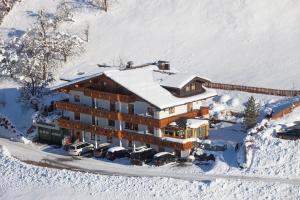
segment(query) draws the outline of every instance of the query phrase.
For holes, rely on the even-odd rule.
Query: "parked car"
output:
[[[146,146],[139,146],[141,147],[129,148],[129,151],[130,153],[136,151],[134,152],[145,150],[143,149],[148,149],[148,147]]]
[[[298,128],[294,128],[296,129],[290,129],[282,132],[278,132],[277,135],[278,138],[291,140],[295,140],[300,139],[300,129]]]
[[[69,155],[75,156],[79,156],[89,152],[92,152],[94,149],[94,145],[86,142],[81,142],[79,143],[73,144],[69,146]]]
[[[104,158],[108,150],[111,146],[111,143],[103,143],[99,145],[94,151],[94,157],[99,158]]]
[[[130,154],[130,162],[135,165],[143,165],[144,163],[148,163],[152,161],[153,160],[153,156],[158,152],[152,148],[142,148],[141,150],[135,151]]]
[[[160,152],[156,154],[155,153],[153,160],[153,164],[157,166],[161,166],[166,164],[168,163],[175,162],[176,160],[176,159],[175,155],[172,154],[168,152]]]
[[[205,153],[200,155],[195,153],[194,155],[195,159],[195,160],[200,161],[215,161],[215,156],[212,154],[208,155]]]
[[[128,151],[128,150],[123,147],[122,147],[116,146],[118,147],[113,147],[109,148],[106,154],[106,158],[109,160],[114,160],[118,158],[129,157],[130,155]]]

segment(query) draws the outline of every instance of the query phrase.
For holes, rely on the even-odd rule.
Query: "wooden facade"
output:
[[[170,117],[162,119],[156,119],[152,117],[143,116],[123,113],[119,112],[110,111],[102,109],[97,108],[93,108],[89,106],[81,105],[68,102],[64,101],[59,101],[55,103],[55,107],[62,110],[86,114],[97,117],[106,118],[112,120],[118,120],[137,124],[141,124],[158,128],[163,128],[167,127],[168,124],[180,118],[184,117],[188,118],[192,118],[196,117],[200,115],[204,115],[208,112],[208,108],[204,107],[203,108],[199,110],[195,110],[185,113]]]
[[[168,141],[158,137],[150,135],[143,134],[132,132],[126,131],[122,131],[110,128],[106,128],[98,126],[93,125],[71,120],[60,118],[58,121],[58,125],[63,128],[66,128],[72,130],[77,130],[84,131],[92,133],[99,135],[102,135],[110,137],[114,137],[120,139],[126,139],[130,141],[139,141],[148,144],[152,144],[157,145],[162,147],[166,147],[181,150],[187,150],[192,148],[194,142],[179,143]]]
[[[205,92],[205,88],[204,90],[203,85],[206,81],[207,82],[206,80],[196,77],[186,84],[181,88],[169,87],[164,86],[164,88],[165,88],[169,91],[174,95],[178,97],[187,97],[199,94]]]
[[[189,107],[186,113],[179,114],[161,119],[157,119],[153,117],[125,113],[110,109],[96,108],[92,105],[87,106],[82,104],[72,103],[68,101],[59,101],[55,103],[55,108],[66,111],[74,112],[74,118],[76,119],[75,114],[79,115],[78,120],[80,117],[80,113],[96,117],[136,124],[146,125],[147,127],[156,128],[163,130],[172,122],[173,122],[180,118],[194,118],[200,116],[207,116],[209,112],[207,107],[202,107],[199,109],[193,109],[193,105],[190,101]],[[61,92],[68,93],[71,91],[78,91],[82,92],[84,96],[92,97],[92,103],[96,99],[106,100],[112,102],[117,102],[132,103],[138,101],[143,101],[148,103],[154,107],[158,108],[140,97],[129,91],[105,75],[98,75],[100,76],[86,80],[80,81],[58,89],[57,90]],[[93,133],[99,135],[121,139],[125,139],[129,141],[138,141],[145,144],[150,144],[157,145],[160,147],[166,147],[178,150],[188,150],[192,148],[194,142],[172,142],[160,137],[149,134],[143,134],[132,131],[118,130],[114,128],[109,128],[97,126],[92,122],[89,124],[78,121],[71,120],[63,118],[59,118],[58,123],[59,127],[69,129],[74,133],[76,131],[80,131]],[[195,95],[196,93],[200,93],[204,90],[202,86],[203,80],[199,78],[195,78],[179,90],[176,96],[183,97]],[[186,87],[194,84],[195,89],[190,92],[186,92]],[[184,138],[177,138],[180,139],[187,139],[187,133]],[[176,136],[165,136],[170,137],[176,138]],[[208,137],[208,131],[205,136]],[[194,131],[192,136],[195,136]]]

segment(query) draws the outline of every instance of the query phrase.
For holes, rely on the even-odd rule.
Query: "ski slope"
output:
[[[300,87],[299,77],[300,73],[300,25],[300,2],[293,0],[225,0],[221,1],[213,0],[194,1],[178,0],[128,0],[115,2],[107,13],[95,10],[82,3],[82,8],[75,11],[74,23],[67,22],[63,25],[68,31],[83,36],[84,29],[89,25],[89,40],[86,46],[86,53],[67,63],[65,67],[71,68],[82,63],[118,63],[121,58],[124,62],[131,60],[138,64],[162,59],[170,60],[172,65],[183,71],[196,72],[217,82],[234,83],[256,86],[289,89],[295,89]],[[14,33],[22,33],[30,26],[34,18],[34,13],[39,9],[44,8],[53,13],[58,0],[25,0],[17,4],[5,19],[0,30],[5,37],[10,30],[14,29]],[[69,2],[77,2],[81,1],[70,0]]]

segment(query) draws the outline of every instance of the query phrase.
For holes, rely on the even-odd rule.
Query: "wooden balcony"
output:
[[[114,129],[106,128],[98,126],[88,124],[76,121],[60,118],[59,120],[58,118],[58,123],[59,127],[74,130],[79,130],[94,133],[100,135],[108,136],[111,137],[115,137],[119,139],[126,139],[132,141],[139,141],[146,144],[152,144],[157,145],[162,147],[166,147],[180,150],[184,150],[191,149],[193,146],[193,142],[182,143],[178,143],[164,140],[164,139],[155,136],[126,131],[121,131]]]
[[[73,103],[62,101],[60,101],[55,103],[56,108],[59,109],[73,112],[82,113],[98,117],[105,118],[113,120],[118,120],[133,123],[146,125],[148,126],[159,127],[159,120],[151,117],[142,116],[136,115],[132,115],[124,113],[118,112],[109,111],[104,109],[97,108],[93,108],[88,106],[75,104]]]
[[[109,111],[104,109],[97,108],[93,108],[89,106],[81,105],[72,103],[65,101],[59,101],[55,103],[55,107],[58,109],[74,112],[86,114],[98,117],[105,118],[112,120],[118,120],[127,122],[131,123],[147,125],[148,126],[160,128],[164,128],[168,126],[168,124],[174,121],[179,118],[183,117],[192,118],[196,117],[202,114],[201,110],[196,110],[186,113],[181,114],[174,116],[162,119],[157,119],[150,117],[137,115],[133,115],[125,113]]]
[[[55,103],[55,107],[58,109],[74,112],[81,113],[94,116],[97,117],[106,118],[112,120],[117,120],[138,124],[142,124],[147,126],[151,126],[159,128],[164,128],[168,126],[168,124],[182,117],[193,118],[201,115],[202,114],[202,110],[196,110],[189,112],[170,117],[162,119],[155,119],[151,117],[137,115],[133,115],[119,112],[114,112],[103,109],[97,108],[93,108],[89,106],[81,105],[72,103],[65,101],[59,101]]]
[[[117,94],[108,92],[100,91],[87,88],[83,88],[80,87],[72,89],[74,90],[83,92],[85,96],[89,96],[89,97],[101,99],[113,101],[119,101],[129,103],[133,102],[137,100],[137,97],[132,95],[133,96],[127,95]]]

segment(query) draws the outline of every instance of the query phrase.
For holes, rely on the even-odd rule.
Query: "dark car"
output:
[[[198,155],[199,154],[194,154],[195,160],[200,161],[215,161],[215,156],[213,154],[207,155],[205,152],[204,154]]]
[[[155,153],[153,160],[153,164],[157,166],[161,166],[166,164],[168,163],[175,162],[176,160],[176,159],[175,155],[172,154],[168,152],[160,152],[156,154]]]
[[[147,149],[143,149],[139,151],[132,152],[130,155],[130,162],[135,165],[143,165],[144,163],[148,163],[152,161],[153,160],[153,156],[157,153],[156,150],[155,150],[151,148],[145,148]]]
[[[287,130],[283,132],[279,132],[277,133],[277,137],[282,139],[295,140],[300,139],[300,129],[291,129]]]
[[[108,150],[111,146],[111,144],[109,143],[102,143],[104,144],[100,144],[97,149],[94,150],[94,157],[99,158],[104,158]]]
[[[106,154],[106,158],[109,160],[113,160],[126,157],[129,157],[130,155],[128,151],[128,150],[123,147],[120,147],[119,146],[115,147],[109,148]]]

